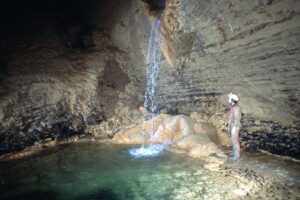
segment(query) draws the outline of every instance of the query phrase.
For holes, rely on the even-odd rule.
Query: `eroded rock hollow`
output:
[[[139,124],[143,117],[138,111],[138,107],[143,104],[146,85],[148,39],[150,34],[151,24],[155,17],[161,19],[160,34],[160,47],[163,52],[157,90],[158,106],[157,113],[189,115],[195,121],[204,121],[213,125],[219,138],[219,145],[227,145],[227,93],[233,92],[239,95],[243,114],[241,140],[243,149],[259,149],[300,159],[300,139],[299,135],[300,97],[299,49],[300,45],[300,2],[295,0],[278,1],[252,0],[241,1],[237,0],[155,0],[57,1],[23,1],[13,0],[5,2],[1,11],[0,70],[0,154],[20,150],[26,147],[46,141],[55,141],[73,136],[81,138],[92,137],[103,139],[112,139],[117,132],[131,128]]]

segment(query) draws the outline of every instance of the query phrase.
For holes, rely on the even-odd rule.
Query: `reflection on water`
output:
[[[41,155],[22,160],[6,163],[0,163],[0,193],[1,199],[89,199],[165,199],[239,199],[240,197],[234,191],[240,187],[240,183],[233,177],[228,176],[221,173],[208,171],[202,168],[202,162],[198,160],[190,158],[182,154],[174,154],[168,151],[159,157],[149,158],[134,158],[128,154],[128,150],[133,146],[100,144],[94,143],[83,143],[85,144],[68,145],[60,146],[46,151]],[[251,161],[247,164],[251,165]]]

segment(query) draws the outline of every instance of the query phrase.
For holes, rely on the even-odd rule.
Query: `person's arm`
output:
[[[229,110],[229,114],[228,127],[228,132],[230,135],[231,131],[232,123],[232,118],[233,118],[231,109]]]

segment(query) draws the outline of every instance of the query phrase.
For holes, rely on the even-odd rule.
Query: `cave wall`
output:
[[[7,21],[3,20],[1,25],[5,27],[1,32],[1,40],[0,121],[0,153],[23,149],[27,146],[44,141],[61,139],[73,136],[85,137],[91,135],[101,138],[109,138],[120,129],[135,123],[140,116],[136,108],[143,103],[144,84],[145,76],[143,52],[139,52],[139,58],[132,49],[140,45],[136,39],[138,35],[143,38],[148,37],[147,16],[138,10],[143,8],[135,1],[69,1],[62,3],[55,0],[51,8],[44,8],[48,6],[32,0],[28,5],[18,1],[13,2],[7,5],[11,12],[20,12],[21,14],[15,13],[3,14]],[[142,21],[145,26],[144,32],[138,33],[138,28]],[[30,8],[33,5],[40,10],[32,13]],[[118,36],[127,42],[120,43]],[[127,34],[129,38],[124,38],[124,34]],[[43,10],[49,13],[43,14]],[[135,45],[130,41],[136,41]]]
[[[300,81],[299,64],[300,27],[299,20],[300,6],[298,1],[291,0],[285,1],[265,1],[261,0],[251,1],[225,0],[208,1],[186,0],[175,1],[169,0],[162,15],[161,38],[161,46],[166,59],[162,63],[162,69],[159,81],[159,95],[161,104],[176,108],[179,113],[189,114],[193,112],[201,113],[208,120],[215,124],[220,134],[227,134],[227,118],[226,114],[227,102],[227,93],[232,92],[238,95],[243,112],[242,143],[243,148],[260,149],[283,155],[299,155],[299,115]]]
[[[225,91],[231,91],[239,94],[245,113],[254,113],[258,116],[281,121],[289,121],[298,120],[299,112],[299,41],[299,1],[274,1],[269,5],[263,1],[169,1],[162,17],[162,39],[165,46],[164,50],[172,65],[177,68],[180,77],[189,84],[190,88],[195,87],[199,89],[198,94],[214,93],[223,95]],[[194,100],[197,100],[197,95],[193,94]]]
[[[294,0],[278,1],[256,0],[252,1],[226,0],[160,0],[64,1],[53,1],[44,5],[33,0],[35,12],[31,12],[32,5],[16,0],[1,15],[1,28],[0,75],[0,141],[2,152],[23,148],[45,139],[63,138],[72,135],[82,135],[91,134],[101,138],[110,138],[119,130],[135,124],[142,118],[136,108],[142,104],[146,83],[146,60],[149,34],[154,17],[161,17],[160,42],[162,52],[157,94],[159,105],[158,112],[189,115],[194,113],[215,125],[220,136],[227,134],[227,93],[232,92],[239,96],[244,115],[241,136],[243,148],[266,150],[273,153],[297,157],[300,151],[299,130],[299,79],[299,32],[299,1]],[[13,15],[18,12],[23,14]]]

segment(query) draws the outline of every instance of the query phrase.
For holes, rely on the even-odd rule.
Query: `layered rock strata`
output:
[[[24,14],[24,19],[33,20],[20,26],[18,16],[14,25],[24,27],[18,32],[9,32],[10,24],[7,30],[1,32],[1,43],[2,47],[1,56],[1,64],[0,101],[0,153],[4,153],[19,150],[31,145],[44,141],[58,140],[73,136],[84,138],[90,135],[100,138],[110,138],[123,127],[136,123],[139,117],[137,107],[143,103],[144,84],[141,80],[146,76],[145,69],[141,69],[143,76],[139,76],[140,65],[144,66],[143,61],[132,49],[137,48],[130,38],[123,37],[144,38],[143,31],[130,35],[122,33],[128,32],[141,24],[145,24],[147,20],[143,12],[136,12],[140,6],[134,1],[122,4],[117,1],[113,1],[104,6],[96,1],[91,1],[92,5],[87,5],[83,2],[79,2],[70,5],[83,12],[88,7],[96,13],[72,13],[57,11],[43,15],[39,18],[33,18],[36,13],[30,14],[28,10],[20,10],[20,15]],[[121,45],[117,39],[128,42]],[[104,13],[111,15],[110,20],[105,20],[108,16]],[[42,24],[39,28],[33,23]],[[43,4],[36,7],[43,8]],[[144,43],[137,43],[140,47]],[[120,13],[120,9],[126,10]],[[95,25],[89,25],[92,21]],[[78,7],[77,3],[84,8]]]
[[[12,29],[16,33],[1,31],[0,138],[1,152],[21,149],[42,140],[60,138],[71,135],[82,135],[91,134],[101,138],[110,138],[121,129],[127,128],[142,119],[136,111],[138,106],[142,104],[146,81],[146,56],[151,20],[155,17],[161,17],[160,42],[164,55],[161,60],[161,69],[158,84],[159,113],[184,114],[188,116],[193,112],[196,120],[204,120],[214,125],[223,145],[227,145],[227,93],[232,92],[240,96],[240,104],[244,112],[241,134],[243,148],[260,149],[282,155],[297,157],[299,153],[300,76],[299,71],[299,45],[300,35],[299,18],[300,8],[299,1],[292,0],[280,1],[248,0],[244,1],[232,0],[165,0],[140,0],[120,1],[102,1],[76,2],[68,10],[79,10],[82,17],[74,23],[74,16],[69,14],[52,14],[45,18],[36,18],[27,28],[20,25],[25,19],[15,25],[23,28]],[[72,20],[65,15],[73,16]],[[52,13],[62,13],[58,10]]]
[[[212,1],[199,1],[195,0],[189,1],[171,1],[166,1],[166,7],[162,15],[161,42],[165,57],[161,73],[159,94],[161,105],[174,108],[179,113],[189,114],[194,111],[206,115],[206,118],[214,123],[218,131],[225,134],[228,120],[226,115],[227,103],[227,93],[232,92],[240,96],[240,104],[243,110],[244,125],[241,134],[244,148],[262,149],[282,155],[289,155],[294,157],[300,152],[299,145],[299,100],[300,96],[299,85],[300,74],[299,69],[299,41],[300,37],[299,16],[299,1],[274,1],[270,3],[261,0],[251,1],[220,0]]]

